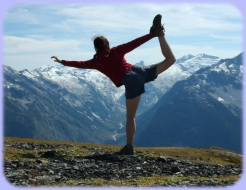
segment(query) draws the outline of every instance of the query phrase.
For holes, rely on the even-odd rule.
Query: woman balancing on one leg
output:
[[[56,59],[53,61],[60,63],[64,65],[78,68],[91,69],[95,69],[101,72],[110,78],[116,87],[125,86],[126,106],[126,144],[117,154],[134,154],[133,148],[132,143],[133,145],[134,136],[136,129],[136,125],[135,120],[137,108],[141,97],[141,94],[145,92],[144,88],[144,84],[148,82],[156,79],[158,75],[170,67],[176,60],[168,44],[165,39],[165,31],[161,23],[162,16],[158,14],[154,17],[152,28],[151,26],[149,34],[145,35],[125,44],[124,44],[111,48],[110,49],[108,40],[104,36],[99,36],[94,39],[94,45],[96,53],[93,58],[93,59],[85,61],[73,61],[61,60],[56,56],[50,57]],[[162,53],[165,59],[162,62],[148,66],[142,67],[132,65],[126,62],[124,55],[133,50],[154,37],[158,37]]]

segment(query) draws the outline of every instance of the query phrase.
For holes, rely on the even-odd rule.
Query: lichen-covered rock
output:
[[[37,186],[53,184],[64,181],[71,180],[81,179],[102,178],[108,180],[113,179],[117,180],[128,179],[134,180],[141,176],[144,177],[148,177],[156,175],[165,176],[180,175],[185,176],[208,177],[214,178],[212,177],[235,175],[240,175],[242,172],[242,167],[239,165],[218,165],[204,164],[193,162],[192,160],[184,161],[172,158],[167,158],[163,156],[157,157],[144,156],[143,154],[138,154],[129,156],[123,155],[118,155],[108,152],[101,153],[104,149],[94,148],[88,148],[89,153],[87,156],[69,157],[57,153],[56,149],[71,147],[70,145],[56,145],[28,143],[11,143],[11,145],[7,145],[17,148],[31,150],[31,148],[35,150],[43,150],[37,157],[33,157],[25,160],[21,160],[17,159],[4,161],[4,172],[7,179],[11,183],[17,186]],[[211,179],[206,181],[192,180],[168,184],[160,184],[156,186],[226,186],[231,184],[227,182],[223,184],[219,184]],[[83,183],[78,183],[73,186],[83,186]],[[43,151],[44,146],[47,151]]]

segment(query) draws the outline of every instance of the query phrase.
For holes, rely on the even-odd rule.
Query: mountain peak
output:
[[[206,58],[215,59],[219,59],[219,57],[205,54],[206,53],[200,53],[202,54],[198,54],[198,55],[194,57],[201,58]]]
[[[140,66],[145,66],[144,61],[139,61],[141,62],[134,64]]]
[[[190,59],[194,57],[194,55],[189,54],[187,55],[183,56],[179,59]]]
[[[193,58],[194,57],[196,57],[190,54],[187,55],[180,57],[182,58],[177,59],[176,63],[181,63]]]
[[[12,73],[14,74],[18,73],[18,72],[9,66],[8,65],[4,65],[4,72],[7,73]]]
[[[38,70],[44,72],[48,71],[54,67],[57,67],[53,65],[44,65],[40,67],[39,66]]]

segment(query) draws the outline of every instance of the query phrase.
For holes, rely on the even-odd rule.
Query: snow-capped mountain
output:
[[[165,95],[160,98],[156,105],[141,115],[137,121],[139,125],[135,143],[138,146],[177,146],[200,147],[218,146],[238,152],[242,152],[242,91],[243,61],[242,54],[230,59],[225,59],[221,60],[216,64],[212,66],[200,69],[185,80],[177,82]]]
[[[125,106],[124,87],[116,88],[112,82],[107,77],[95,70],[78,69],[59,65],[46,65],[32,71],[24,70],[18,72],[7,66],[4,67],[4,90],[5,136],[12,136],[47,139],[76,141],[100,143],[112,143],[117,144],[118,140],[122,142],[120,137],[124,137],[125,131],[124,127],[125,123]],[[217,57],[201,54],[196,56],[190,55],[184,56],[178,60],[174,65],[162,74],[153,82],[145,84],[146,93],[142,95],[141,101],[138,110],[138,114],[142,113],[152,107],[166,91],[170,89],[175,82],[189,77],[192,73],[201,68],[215,64],[219,60]],[[144,66],[144,62],[142,61],[136,65]],[[220,95],[221,101],[227,98]]]
[[[116,88],[109,78],[99,72],[95,70],[77,69],[78,68],[66,67],[61,65],[51,66],[47,65],[40,68],[30,72],[26,70],[23,73],[23,74],[32,78],[36,76],[41,76],[58,84],[64,88],[68,89],[71,93],[80,94],[86,94],[86,88],[81,81],[85,81],[90,83],[96,89],[101,93],[111,99],[116,101],[118,100],[124,106],[125,104],[124,87]],[[172,85],[178,81],[186,78],[196,71],[202,68],[213,65],[219,61],[218,57],[202,54],[196,55],[198,56],[188,55],[184,56],[177,60],[175,64],[157,78],[154,82],[146,84],[146,93],[142,95],[141,101],[139,107],[139,112],[141,113],[146,110],[150,107],[154,105],[164,93],[170,89]],[[141,61],[135,64],[141,66],[145,66],[144,61]]]
[[[235,116],[241,117],[242,103],[242,91],[243,67],[242,63],[243,58],[241,53],[240,55],[232,59],[223,59],[218,62],[215,66],[207,69],[201,70],[193,75],[198,78],[198,84],[194,87],[199,88],[207,89],[207,93],[212,97],[220,102],[229,109],[230,109]]]
[[[104,91],[103,93],[113,99],[117,99],[121,98],[124,93],[124,87],[116,88],[112,82],[106,76],[99,72],[95,70],[77,69],[78,68],[67,67],[60,65],[52,66],[46,65],[42,67],[31,72],[31,74],[35,75],[35,73],[39,73],[44,77],[55,82],[59,83],[62,87],[68,88],[72,91],[80,86],[80,82],[78,79],[85,80],[94,84],[99,90]],[[178,59],[175,64],[162,74],[158,76],[158,78],[152,84],[163,93],[160,94],[163,94],[170,89],[173,84],[180,80],[186,79],[188,77],[196,71],[202,68],[210,66],[216,63],[220,60],[219,57],[204,54],[200,54],[195,56],[189,54]],[[144,60],[139,62],[135,65],[141,66],[145,66]]]
[[[138,110],[138,114],[139,114],[147,110],[156,103],[162,95],[163,95],[177,82],[185,79],[198,70],[215,64],[220,60],[219,57],[204,54],[200,54],[195,56],[189,54],[177,59],[176,63],[163,73],[159,75],[157,79],[153,82],[145,84],[145,86],[146,92],[142,95]],[[124,95],[123,93],[120,99],[121,104],[124,105],[125,99]],[[135,65],[144,66],[145,66],[144,62],[142,61],[138,63]]]
[[[163,73],[159,75],[157,80],[152,83],[157,87],[157,88],[161,90],[163,94],[169,90],[177,81],[183,80],[185,79],[195,72],[202,68],[204,68],[215,64],[221,59],[218,57],[204,54],[200,54],[195,56],[189,54],[178,59],[177,59],[176,63]]]
[[[86,81],[95,86],[95,88],[99,90],[99,91],[110,99],[118,99],[124,92],[124,88],[122,87],[117,89],[114,85],[110,80],[110,79],[101,73],[95,70],[79,69],[71,67],[67,67],[62,65],[51,66],[47,65],[49,66],[44,66],[29,73],[26,75],[42,76],[47,79],[52,81],[69,90],[70,92],[75,93],[85,93],[86,95],[86,90],[84,86],[82,81]]]
[[[57,67],[46,67],[30,72],[26,70],[18,72],[5,65],[4,70],[4,132],[5,136],[34,138],[58,140],[87,142],[100,143],[108,143],[114,140],[117,129],[121,128],[124,122],[124,108],[116,102],[103,94],[90,82],[78,77],[72,76],[71,71],[64,72]],[[64,74],[66,79],[60,76]],[[82,75],[87,73],[80,73]]]

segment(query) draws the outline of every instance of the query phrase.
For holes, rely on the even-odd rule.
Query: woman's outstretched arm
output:
[[[56,56],[52,56],[51,59],[53,58],[55,62],[57,62],[65,66],[67,66],[79,68],[90,69],[94,69],[94,65],[93,64],[89,64],[91,63],[90,60],[86,61],[74,61],[62,60],[60,59]]]

